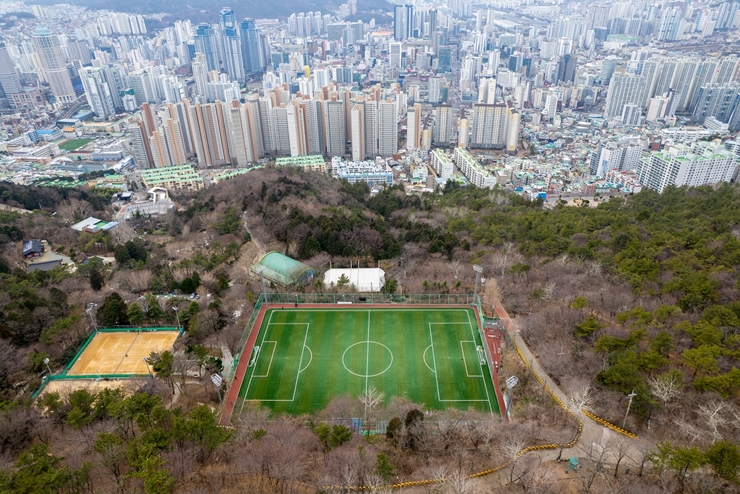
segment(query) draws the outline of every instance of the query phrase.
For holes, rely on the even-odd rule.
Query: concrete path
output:
[[[642,451],[655,445],[651,442],[642,438],[632,439],[597,423],[584,415],[578,410],[570,409],[573,414],[577,416],[583,425],[582,434],[577,444],[572,448],[563,450],[562,458],[566,459],[571,456],[585,456],[584,450],[589,449],[589,445],[594,444],[604,447],[610,442],[621,439],[627,442],[629,446],[627,456],[634,464],[641,462],[643,455]],[[506,330],[523,355],[530,367],[546,384],[555,396],[568,406],[568,396],[551,378],[532,353],[522,338],[515,320],[510,319],[503,306],[498,302],[494,310],[503,323]],[[560,450],[547,450],[540,453],[543,460],[554,460],[559,456]],[[606,461],[612,461],[611,456]]]

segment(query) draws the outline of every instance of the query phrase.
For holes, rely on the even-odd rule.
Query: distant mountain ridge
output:
[[[189,19],[194,22],[216,22],[221,8],[226,7],[232,8],[239,19],[247,17],[256,18],[284,18],[293,13],[315,11],[330,13],[336,10],[345,1],[341,0],[285,0],[277,1],[245,0],[241,1],[231,0],[194,0],[182,2],[177,0],[130,0],[126,2],[115,0],[67,0],[63,2],[91,9],[103,9],[138,14],[147,14],[166,13],[176,19]],[[390,4],[383,0],[363,0],[360,9],[369,9],[390,10]],[[57,0],[38,0],[34,3],[45,5],[53,5],[61,2]]]
[[[228,7],[233,9],[238,18],[250,17],[255,18],[267,18],[286,17],[295,12],[321,11],[334,10],[343,2],[336,0],[328,0],[324,2],[305,0],[284,0],[277,2],[270,2],[255,0],[238,1],[232,0],[195,0],[182,2],[177,0],[130,0],[126,2],[115,0],[66,0],[67,3],[91,9],[103,9],[138,14],[148,14],[165,13],[177,19],[189,19],[195,21],[216,22],[220,8]],[[61,3],[57,0],[38,0],[37,4],[50,5]]]

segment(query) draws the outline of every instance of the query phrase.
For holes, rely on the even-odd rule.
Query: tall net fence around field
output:
[[[274,307],[293,307],[297,304],[329,304],[348,305],[352,304],[365,305],[463,305],[475,307],[481,313],[481,301],[479,296],[471,294],[410,294],[352,293],[347,294],[337,293],[267,293],[267,305]],[[246,325],[235,351],[231,366],[225,370],[227,383],[233,379],[246,344],[252,331],[259,331],[259,327],[254,327],[261,310],[265,304],[264,295],[260,293],[251,316]]]

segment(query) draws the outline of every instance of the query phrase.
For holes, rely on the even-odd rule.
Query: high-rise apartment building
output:
[[[435,109],[434,144],[438,146],[449,146],[452,140],[453,134],[455,116],[453,106],[446,104],[438,105]]]
[[[377,108],[378,136],[378,143],[377,147],[379,156],[388,158],[397,153],[398,149],[398,114],[395,101],[386,100],[378,102]]]
[[[131,143],[134,153],[134,159],[136,166],[140,169],[145,169],[150,167],[153,163],[152,154],[151,154],[149,137],[142,121],[137,120],[128,128],[128,134],[131,139]]]
[[[599,145],[598,149],[591,151],[589,172],[594,175],[603,177],[610,170],[626,171],[631,170],[635,170],[638,166],[642,157],[643,145],[638,139],[632,138],[623,138],[616,142],[610,142]]]
[[[255,25],[254,20],[250,19],[244,19],[239,25],[242,46],[241,47],[244,71],[248,74],[263,72],[266,63],[263,59],[260,40],[260,34]]]
[[[107,83],[103,78],[99,68],[83,68],[79,71],[82,84],[84,88],[87,101],[92,111],[96,116],[104,118],[115,114],[115,110],[111,93]]]
[[[15,65],[10,56],[5,42],[0,41],[0,85],[6,94],[16,94],[20,93],[22,88],[18,74],[15,68]]]
[[[60,45],[58,37],[43,27],[38,27],[32,36],[32,39],[41,64],[44,76],[49,84],[52,93],[58,102],[64,104],[68,104],[76,101],[76,96]]]
[[[201,53],[205,55],[208,71],[214,70],[218,71],[220,70],[219,51],[217,46],[216,35],[212,26],[206,23],[201,23],[196,27],[196,32],[194,36],[195,48],[196,53]]]
[[[352,160],[356,162],[362,161],[366,159],[365,146],[365,128],[364,105],[358,102],[354,104],[351,110],[351,138]]]
[[[614,74],[609,85],[605,107],[604,117],[608,119],[612,118],[621,118],[625,105],[632,104],[636,104],[643,107],[647,100],[645,98],[646,86],[645,77],[632,75],[618,74]]]
[[[410,151],[419,149],[421,142],[421,104],[417,103],[408,109],[407,114],[407,133],[406,148]]]
[[[508,107],[504,104],[475,104],[473,107],[470,144],[470,148],[493,149],[503,149],[506,142],[506,128],[508,121]]]
[[[326,146],[326,155],[331,158],[345,156],[346,132],[344,102],[339,100],[324,101]]]

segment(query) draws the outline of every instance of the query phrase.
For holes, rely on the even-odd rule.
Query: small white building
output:
[[[353,285],[358,292],[379,292],[385,283],[385,274],[383,270],[379,268],[334,268],[328,270],[324,276],[324,283],[327,287],[332,285],[336,286],[339,285],[339,281],[344,275],[349,281],[348,285]]]

